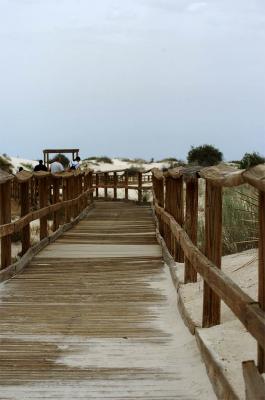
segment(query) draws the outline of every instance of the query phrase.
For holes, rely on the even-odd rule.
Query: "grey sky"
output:
[[[97,0],[0,0],[0,152],[32,158],[38,158],[42,149],[50,147],[80,147],[83,156],[88,155],[133,156],[151,158],[170,156],[185,157],[191,145],[211,143],[219,147],[227,159],[238,159],[247,151],[258,151],[265,154],[265,0],[259,0]]]

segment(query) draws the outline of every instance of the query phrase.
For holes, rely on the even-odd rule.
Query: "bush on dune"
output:
[[[239,168],[242,169],[246,169],[252,167],[256,165],[265,163],[265,158],[262,156],[257,152],[252,152],[254,153],[245,153],[245,154],[242,159],[239,163]]]
[[[192,146],[189,152],[188,151],[187,159],[189,164],[198,165],[205,166],[203,167],[215,165],[219,163],[223,160],[223,156],[222,152],[218,149],[211,145],[206,144],[196,147]]]

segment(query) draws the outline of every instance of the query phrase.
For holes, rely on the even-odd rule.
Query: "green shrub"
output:
[[[132,165],[132,166],[129,167],[126,171],[128,172],[128,176],[135,176],[139,171],[140,173],[140,168]]]
[[[223,156],[222,152],[218,149],[211,145],[206,144],[196,147],[192,146],[190,151],[188,152],[187,159],[189,164],[199,165],[204,166],[208,166],[215,165],[219,163],[223,160]]]
[[[89,157],[82,160],[85,161],[95,160],[98,163],[102,162],[103,163],[113,164],[113,163],[112,159],[106,156],[102,156],[98,157],[94,156],[93,157]]]
[[[132,159],[128,158],[121,158],[121,161],[126,162],[133,162]]]
[[[239,164],[239,168],[242,169],[246,169],[252,167],[256,165],[265,163],[265,158],[262,156],[257,152],[252,152],[254,153],[245,153],[245,154]]]
[[[30,163],[21,163],[21,166],[27,170],[29,171],[33,171],[34,168],[32,164]]]
[[[144,159],[140,158],[136,158],[132,160],[132,162],[138,164],[143,164],[148,162]]]
[[[65,169],[66,168],[69,166],[70,160],[63,154],[58,154],[54,156],[50,161],[50,163],[54,162],[59,156],[61,163]]]
[[[173,157],[167,157],[169,158],[165,158],[161,160],[156,161],[159,163],[168,162],[178,162],[179,160],[177,158]]]

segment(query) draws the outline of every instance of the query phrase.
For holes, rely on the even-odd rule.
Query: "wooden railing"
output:
[[[258,368],[261,373],[265,371],[265,282],[265,164],[243,171],[237,170],[231,167],[223,165],[205,168],[178,168],[171,170],[164,174],[157,169],[153,170],[153,188],[154,208],[158,221],[160,233],[164,239],[169,251],[176,261],[185,261],[185,283],[196,282],[198,272],[204,280],[202,320],[202,327],[209,327],[220,324],[220,303],[222,299],[257,341],[258,345]],[[245,293],[239,286],[221,271],[222,241],[222,187],[229,187],[248,183],[257,189],[259,194],[259,263],[258,302]],[[204,255],[197,247],[198,197],[198,179],[205,179],[205,246]],[[184,209],[184,197],[186,205]],[[184,185],[186,190],[184,195]]]
[[[150,171],[138,171],[133,174],[127,170],[96,172],[89,170],[85,172],[76,171],[53,174],[46,172],[38,172],[34,173],[23,171],[13,175],[8,174],[1,171],[0,176],[0,228],[1,250],[0,281],[11,276],[16,270],[17,266],[10,268],[12,261],[12,234],[21,233],[22,257],[29,253],[31,248],[30,223],[35,220],[39,220],[39,235],[40,243],[47,244],[48,232],[48,216],[50,221],[52,220],[52,231],[56,233],[60,225],[63,231],[64,226],[72,222],[87,206],[93,202],[93,193],[95,198],[135,200],[141,203],[146,200],[144,194],[152,189],[152,185],[148,184],[152,177]],[[12,222],[11,213],[11,204],[13,200],[20,205],[20,216]],[[134,195],[130,195],[129,191],[134,191]]]
[[[1,171],[0,176],[0,224],[1,254],[0,281],[11,275],[15,272],[15,267],[10,268],[12,262],[11,243],[12,235],[21,232],[22,252],[22,257],[30,252],[31,245],[30,230],[30,223],[35,220],[39,220],[39,235],[40,243],[46,244],[49,236],[48,231],[48,215],[52,223],[52,231],[57,233],[61,224],[61,231],[68,224],[77,218],[93,201],[93,194],[92,171],[83,172],[66,172],[58,174],[53,174],[46,172],[40,172],[32,173],[24,171],[18,173],[14,176]],[[13,221],[11,219],[12,188],[16,187],[19,194],[20,210],[20,218]]]
[[[136,199],[141,203],[144,199],[143,194],[147,192],[152,190],[152,185],[147,183],[152,182],[152,176],[150,171],[137,171],[132,174],[129,170],[122,170],[99,172],[94,172],[93,177],[93,183],[95,190],[95,194],[96,198],[112,199],[117,200],[118,198],[127,200],[130,199],[129,191],[135,192],[136,190],[137,194]],[[123,190],[118,193],[119,188]],[[130,198],[134,199],[133,194]]]

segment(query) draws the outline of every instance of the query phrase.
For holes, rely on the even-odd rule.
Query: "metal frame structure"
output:
[[[72,154],[72,160],[74,160],[79,154],[80,149],[46,149],[44,150],[43,151],[43,157],[44,163],[48,168],[49,162],[49,155],[52,154]]]

